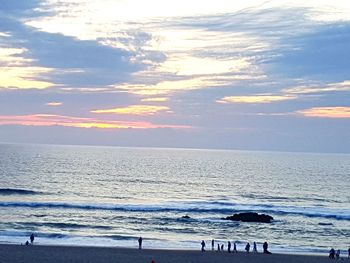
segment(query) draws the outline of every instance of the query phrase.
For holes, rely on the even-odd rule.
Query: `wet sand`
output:
[[[199,251],[177,250],[166,250],[144,249],[140,250],[136,249],[124,248],[94,247],[56,246],[22,245],[8,245],[2,244],[0,247],[0,263],[22,263],[26,262],[45,263],[113,263],[121,262],[150,263],[153,258],[156,263],[208,263],[212,262],[229,263],[235,262],[244,263],[249,263],[266,262],[277,263],[281,262],[286,263],[314,263],[331,262],[327,256],[316,256],[294,255],[277,254],[267,255],[260,253],[251,253],[247,254],[243,252],[235,253],[208,251],[203,253]]]

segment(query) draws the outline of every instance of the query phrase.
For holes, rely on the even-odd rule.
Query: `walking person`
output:
[[[253,244],[253,252],[257,253],[257,245],[255,241]]]
[[[234,242],[233,248],[233,252],[237,253],[237,249],[236,242]]]
[[[201,252],[205,252],[205,247],[206,245],[204,240],[202,240],[201,245]]]
[[[250,246],[249,242],[248,242],[245,247],[246,252],[249,253],[250,251]]]

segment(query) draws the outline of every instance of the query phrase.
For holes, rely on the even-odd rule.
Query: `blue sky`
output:
[[[298,1],[261,1],[255,0],[237,1],[219,0],[215,1],[105,0],[32,0],[20,1],[2,0],[0,8],[0,142],[78,144],[160,147],[176,147],[323,152],[350,152],[350,2],[342,0]]]

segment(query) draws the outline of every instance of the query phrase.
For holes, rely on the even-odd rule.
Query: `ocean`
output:
[[[205,240],[209,249],[211,238],[226,246],[228,240],[237,242],[238,250],[243,250],[246,243],[258,242],[258,250],[262,251],[262,242],[267,241],[272,252],[296,253],[327,253],[331,247],[345,251],[350,245],[350,154],[324,154],[182,149],[134,148],[75,146],[0,144],[0,243],[25,243],[31,233],[35,234],[35,244],[48,244],[137,247],[137,238],[143,236],[143,248],[200,249],[200,240]],[[228,221],[221,219],[234,213],[248,211],[268,214],[274,217],[273,223],[253,223]]]

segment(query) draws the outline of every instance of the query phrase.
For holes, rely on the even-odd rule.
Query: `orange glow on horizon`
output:
[[[179,125],[155,124],[148,122],[140,122],[105,120],[100,120],[92,118],[88,118],[67,116],[47,114],[34,114],[32,115],[0,115],[0,125],[12,125],[35,126],[59,126],[81,128],[87,128],[110,129],[125,129],[129,128],[138,129],[149,129],[162,128],[185,129],[192,128],[191,126]]]

